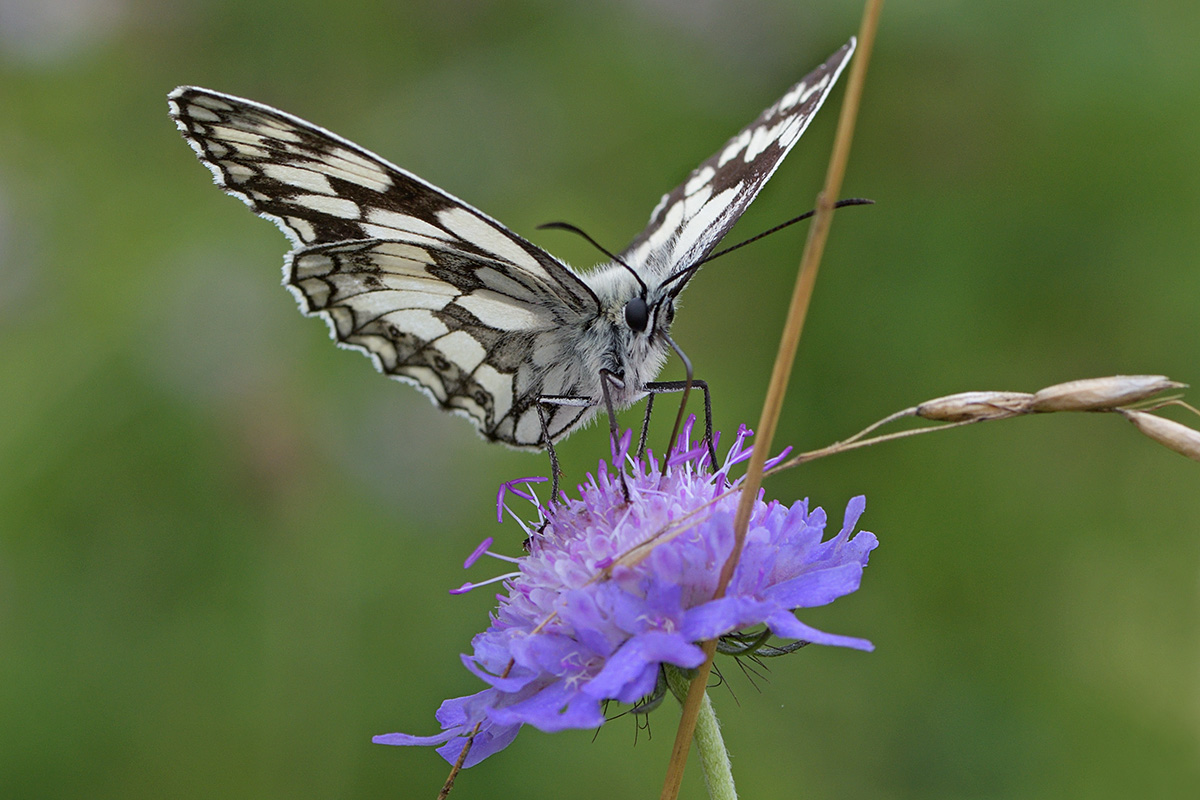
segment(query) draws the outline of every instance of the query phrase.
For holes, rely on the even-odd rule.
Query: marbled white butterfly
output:
[[[182,86],[169,95],[170,114],[219,186],[280,227],[295,246],[285,257],[284,280],[306,314],[323,317],[339,345],[365,352],[381,372],[416,386],[442,407],[470,419],[484,438],[520,448],[548,448],[595,415],[602,404],[623,409],[645,395],[683,388],[677,384],[653,382],[673,344],[668,336],[676,298],[706,256],[735,223],[807,127],[854,51],[853,38],[662,198],[645,228],[615,260],[582,274],[469,205],[345,139],[269,106],[201,88]]]

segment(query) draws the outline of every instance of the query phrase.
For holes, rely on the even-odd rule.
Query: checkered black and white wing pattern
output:
[[[259,103],[194,87],[179,87],[168,98],[175,123],[222,188],[277,224],[296,246],[285,262],[285,283],[296,294],[305,313],[322,316],[339,344],[368,353],[381,371],[419,387],[441,406],[471,419],[485,437],[519,447],[544,447],[544,433],[535,413],[538,397],[573,394],[577,375],[536,365],[566,359],[554,330],[598,314],[597,296],[567,266],[479,211],[357,145],[302,120]],[[561,407],[551,417],[548,427],[552,439],[571,429],[583,411]]]
[[[585,312],[568,305],[510,263],[484,257],[443,243],[375,239],[343,242],[298,249],[289,254],[285,282],[298,295],[304,313],[325,318],[337,342],[368,354],[381,372],[418,386],[436,403],[471,420],[484,437],[518,447],[545,447],[537,404],[543,396],[577,394],[578,371],[557,368],[575,358],[559,331],[579,324]],[[547,412],[547,430],[552,441],[570,431],[589,408],[558,406]]]
[[[621,255],[624,260],[650,277],[661,279],[667,274],[686,268],[702,260],[733,226],[804,132],[853,54],[856,43],[853,38],[825,62],[788,90],[784,96],[731,139],[715,154],[691,172],[685,181],[663,197],[652,213],[647,228],[634,239]]]
[[[299,118],[257,102],[196,87],[179,87],[169,95],[170,112],[180,130],[224,191],[242,200],[256,213],[276,223],[297,247],[338,241],[393,238],[442,241],[513,264],[542,280],[569,305],[586,306],[595,302],[588,288],[557,259],[471,206],[351,142]]]

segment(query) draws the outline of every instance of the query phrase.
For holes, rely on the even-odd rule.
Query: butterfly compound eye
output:
[[[639,333],[645,331],[649,320],[649,310],[646,301],[640,297],[634,297],[625,305],[625,319],[630,328]]]

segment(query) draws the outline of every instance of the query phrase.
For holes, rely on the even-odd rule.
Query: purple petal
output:
[[[590,653],[583,653],[579,642],[569,636],[543,632],[537,635],[513,638],[510,647],[510,651],[516,664],[555,676],[561,675],[565,670],[576,670],[571,665],[590,658]]]
[[[787,609],[791,609],[823,606],[838,598],[856,591],[860,586],[863,570],[862,564],[850,563],[833,567],[815,570],[778,584],[766,590],[763,595],[775,605]]]
[[[632,703],[652,690],[659,663],[668,663],[687,668],[698,667],[704,660],[703,650],[681,635],[662,632],[651,632],[630,638],[607,662],[603,668],[583,689],[589,695],[597,699],[615,699]],[[646,685],[646,672],[649,668],[650,672],[649,686]]]
[[[868,651],[874,650],[874,645],[867,640],[858,638],[825,633],[802,623],[792,613],[785,611],[780,611],[770,616],[766,622],[771,631],[781,637],[807,641],[818,644],[845,647]]]
[[[422,746],[443,745],[436,751],[450,763],[455,763],[475,728],[479,726],[471,744],[471,749],[464,763],[465,767],[472,766],[505,747],[514,739],[519,729],[520,725],[497,725],[488,718],[489,705],[504,697],[491,690],[485,690],[475,695],[451,699],[443,703],[436,715],[444,730],[439,734],[421,737],[400,733],[394,733],[375,736],[372,741],[379,744],[407,746]]]
[[[686,611],[684,625],[680,633],[690,641],[702,641],[715,638],[742,628],[763,623],[769,615],[779,609],[778,604],[764,601],[751,597],[736,595],[717,599]]]
[[[588,592],[580,590],[574,590],[565,594],[563,607],[559,610],[559,618],[574,631],[579,642],[590,651],[602,655],[608,655],[616,649],[624,638],[623,634],[611,621],[611,610],[604,608],[602,602],[607,599],[599,592]]]
[[[506,725],[520,723],[530,724],[545,732],[555,732],[568,729],[589,728],[599,727],[605,720],[599,701],[591,697],[583,695],[576,689],[568,689],[559,682],[546,687],[529,698],[508,706],[491,710],[488,716],[496,723]]]
[[[460,660],[469,671],[498,691],[509,693],[520,691],[537,679],[539,673],[525,668],[516,668],[510,671],[508,675],[501,677],[483,669],[473,657],[468,655],[461,655]]]
[[[865,511],[866,500],[864,495],[859,495],[852,498],[848,504],[844,516],[844,521],[841,534],[848,535],[854,528],[857,524],[858,520]]]
[[[426,736],[417,736],[401,733],[394,733],[372,736],[372,742],[377,744],[407,746],[429,746],[443,743],[460,735],[459,730],[448,730],[436,735]]]
[[[515,738],[521,728],[520,724],[508,725],[498,725],[485,722],[472,741],[470,750],[463,764],[463,768],[469,768],[508,746]],[[436,750],[448,763],[455,764],[468,740],[464,737],[459,739],[452,740]]]

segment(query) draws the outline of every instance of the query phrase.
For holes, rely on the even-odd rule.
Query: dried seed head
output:
[[[1118,375],[1108,377],[1078,380],[1046,387],[1034,395],[1032,410],[1038,412],[1109,410],[1148,398],[1167,389],[1185,388],[1186,384],[1179,383],[1161,375]]]
[[[1145,412],[1130,410],[1119,410],[1121,414],[1135,425],[1141,432],[1169,448],[1193,460],[1200,461],[1200,432],[1174,421]]]
[[[916,406],[916,416],[935,421],[957,422],[991,420],[1007,418],[1030,412],[1035,396],[1027,393],[986,391],[977,391],[955,394],[934,399]]]

